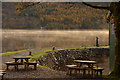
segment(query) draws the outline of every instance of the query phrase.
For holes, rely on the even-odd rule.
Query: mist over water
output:
[[[42,48],[51,49],[54,45],[57,48],[77,48],[83,46],[94,46],[96,43],[96,37],[100,38],[99,39],[99,45],[108,45],[109,39],[109,31],[107,30],[75,30],[71,31],[73,30],[68,31],[62,30],[52,30],[54,31],[46,30],[2,30],[2,52],[14,51],[18,50],[29,49],[44,49]]]

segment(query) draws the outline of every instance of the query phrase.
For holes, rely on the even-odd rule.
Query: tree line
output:
[[[67,8],[71,5],[63,5],[63,3],[43,3],[39,5],[32,6],[26,9],[27,10],[19,11],[21,12],[16,11],[16,7],[20,6],[19,5],[18,3],[3,3],[2,9],[3,9],[2,15],[3,19],[3,29],[37,29],[54,30],[63,30],[80,29],[108,29],[105,18],[106,18],[105,11],[106,10],[102,10],[96,9],[96,10],[86,6],[80,3],[75,5],[70,8]]]

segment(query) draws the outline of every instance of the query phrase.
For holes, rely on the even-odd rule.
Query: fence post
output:
[[[33,53],[30,51],[29,54],[30,55]]]
[[[98,39],[100,38],[96,37],[96,46],[99,47]]]

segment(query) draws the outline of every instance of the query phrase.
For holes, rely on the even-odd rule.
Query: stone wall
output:
[[[44,66],[46,65],[51,68],[57,70],[66,70],[66,69],[65,65],[70,64],[75,64],[73,60],[75,59],[86,60],[96,60],[98,63],[102,58],[104,56],[109,56],[109,48],[88,48],[90,49],[86,48],[88,49],[84,49],[70,50],[61,50],[57,51],[49,52],[49,54],[45,56],[41,56],[39,59],[39,64]]]

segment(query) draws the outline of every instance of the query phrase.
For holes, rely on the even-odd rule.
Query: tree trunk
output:
[[[112,74],[116,75],[114,76],[119,76],[120,74],[120,2],[116,3],[111,3],[111,6],[110,7],[114,17],[113,20],[114,18],[115,31],[115,35],[116,37],[115,42],[116,40],[115,49],[115,61],[114,68]]]

